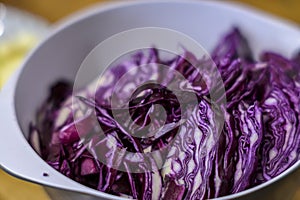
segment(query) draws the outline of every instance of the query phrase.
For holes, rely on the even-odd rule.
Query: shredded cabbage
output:
[[[300,53],[290,59],[271,52],[263,52],[259,61],[255,60],[246,39],[237,28],[233,28],[219,43],[212,53],[212,57],[224,82],[225,94],[220,94],[216,102],[209,101],[210,92],[217,94],[220,89],[219,84],[210,79],[211,63],[205,58],[198,59],[190,52],[186,51],[184,55],[178,56],[168,60],[161,58],[158,50],[154,48],[147,52],[139,52],[132,56],[131,60],[126,61],[105,72],[104,77],[94,95],[89,85],[85,90],[72,94],[71,84],[62,80],[52,87],[48,98],[38,112],[35,122],[31,124],[29,140],[33,147],[47,163],[68,177],[82,184],[107,193],[137,199],[204,199],[218,197],[240,192],[276,177],[297,162],[300,156]],[[192,83],[189,87],[183,83],[177,86],[174,81],[177,77],[167,71],[161,71],[156,67],[135,70],[121,83],[123,87],[119,88],[113,107],[111,101],[114,85],[131,67],[152,63],[159,63],[177,71],[186,79]],[[128,88],[137,88],[140,83],[148,79],[150,75],[156,75],[157,80],[177,88],[176,94],[166,87],[156,84],[136,90],[130,97]],[[194,70],[187,58],[203,66],[200,72]],[[145,163],[137,165],[141,173],[132,173],[133,162],[139,163],[142,159]],[[149,157],[137,156],[161,149],[165,150]],[[189,106],[191,101],[190,95],[196,95],[197,106]],[[214,103],[222,102],[225,98],[228,104],[222,104],[219,109],[214,109]],[[124,150],[139,154],[133,158],[126,154]],[[97,135],[99,124],[105,135]],[[130,112],[131,122],[123,112]],[[162,106],[164,111],[155,108],[156,104]],[[182,109],[189,110],[187,119]],[[224,124],[219,123],[220,116],[224,118]],[[105,163],[100,161],[99,155],[103,156]],[[151,165],[151,171],[143,170]],[[184,103],[178,100],[184,98]],[[128,103],[129,108],[123,107]],[[217,134],[221,126],[221,133]],[[126,170],[117,170],[121,167]],[[159,116],[165,116],[164,120]]]

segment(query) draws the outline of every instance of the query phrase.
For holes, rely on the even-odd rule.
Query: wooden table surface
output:
[[[2,2],[31,12],[41,16],[48,20],[50,22],[55,22],[73,12],[80,9],[91,5],[97,2],[104,2],[104,0],[62,0],[2,0]],[[0,200],[49,200],[49,198],[42,188],[37,185],[19,180],[8,175],[1,171],[0,172]],[[277,15],[295,22],[300,24],[300,0],[234,0],[237,2],[241,2],[253,6],[270,13]],[[295,195],[294,200],[300,200],[300,187],[298,191]]]

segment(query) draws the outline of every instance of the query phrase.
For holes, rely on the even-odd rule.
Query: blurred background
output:
[[[1,0],[0,3],[0,89],[10,76],[20,65],[24,57],[49,31],[54,23],[76,11],[94,5],[92,4],[109,2],[109,0],[61,0]],[[42,187],[34,184],[25,182],[12,177],[4,172],[0,170],[0,200],[51,200],[45,192]],[[236,0],[236,2],[243,3],[257,8],[299,24],[300,28],[300,0]],[[300,187],[298,191],[293,200],[300,200]]]

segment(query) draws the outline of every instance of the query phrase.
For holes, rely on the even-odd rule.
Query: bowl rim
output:
[[[0,108],[6,111],[0,113],[1,118],[11,119],[9,122],[13,137],[11,137],[11,141],[17,140],[16,141],[30,152],[35,159],[43,162],[48,166],[43,165],[43,167],[56,176],[60,176],[61,174],[49,165],[35,153],[25,138],[21,130],[18,122],[16,118],[15,107],[15,101],[14,97],[18,80],[27,64],[36,52],[51,38],[58,34],[63,30],[68,28],[75,23],[80,23],[80,21],[106,11],[137,5],[142,5],[162,3],[170,3],[199,4],[219,7],[244,13],[263,21],[289,30],[300,34],[300,30],[296,24],[287,20],[266,13],[250,6],[234,2],[226,2],[214,0],[213,1],[197,0],[199,1],[191,0],[156,0],[150,1],[142,0],[140,1],[136,1],[114,2],[93,4],[92,6],[75,13],[53,25],[53,29],[28,55],[21,66],[9,81],[5,85],[0,93]],[[60,181],[62,178],[71,180],[62,183],[69,183],[75,188],[71,188],[62,184],[49,184],[46,179],[39,177],[31,177],[21,170],[21,172],[16,168],[4,162],[5,159],[0,154],[0,167],[11,174],[23,179],[40,184],[73,191],[97,196],[109,199],[124,199],[124,198],[113,195],[86,187],[72,180],[65,176],[60,177]],[[267,187],[272,184],[282,179],[289,174],[300,168],[300,161],[297,161],[295,164],[276,177],[266,182],[254,187],[235,194],[233,194],[217,198],[214,200],[228,199],[232,199],[244,196]],[[0,150],[3,150],[5,146],[11,149],[17,144],[16,143],[12,143],[9,147],[9,144],[5,145]],[[15,155],[19,155],[20,151],[14,151]],[[8,116],[1,116],[2,113],[8,114]]]

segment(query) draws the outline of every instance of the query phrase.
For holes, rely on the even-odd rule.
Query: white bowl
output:
[[[188,35],[198,42],[209,51],[213,48],[219,38],[234,25],[238,26],[244,35],[248,38],[256,56],[263,50],[269,50],[276,51],[286,56],[290,56],[300,48],[300,30],[292,24],[247,7],[226,2],[206,1],[136,1],[128,3],[114,3],[110,5],[95,7],[68,20],[54,30],[28,57],[22,67],[6,85],[1,92],[0,101],[0,129],[2,138],[0,144],[0,162],[2,167],[10,173],[18,177],[41,184],[65,190],[82,193],[106,199],[123,199],[118,197],[100,192],[81,185],[64,176],[45,163],[32,149],[27,140],[29,123],[34,117],[38,107],[45,99],[49,86],[57,80],[63,78],[70,80],[74,80],[77,71],[85,56],[99,43],[109,37],[122,31],[142,27],[159,27],[172,29]],[[274,199],[285,199],[295,191],[297,187],[296,181],[299,177],[299,168],[300,162],[297,163],[279,176],[268,182],[240,193],[224,197],[219,199],[230,199],[234,198],[249,199],[265,198]],[[42,176],[45,172],[50,175],[46,177]],[[76,195],[80,200],[80,194]]]

